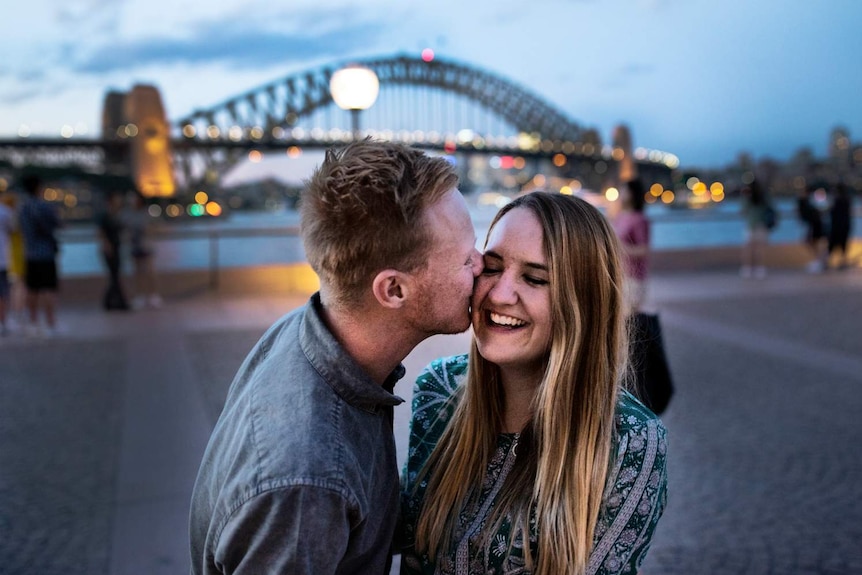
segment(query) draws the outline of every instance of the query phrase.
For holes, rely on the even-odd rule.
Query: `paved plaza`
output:
[[[862,317],[862,268],[811,276],[795,265],[772,269],[766,280],[742,280],[733,265],[706,265],[697,256],[698,267],[660,266],[651,281],[652,299],[660,312],[677,391],[663,419],[669,431],[669,502],[643,571],[645,575],[862,574]],[[256,270],[233,270],[222,276],[219,290],[205,290],[206,280],[168,291],[163,309],[109,315],[98,308],[98,289],[85,281],[67,282],[61,316],[63,333],[50,341],[13,336],[0,341],[0,572],[10,575],[175,575],[188,573],[187,521],[189,498],[200,458],[232,377],[247,352],[271,322],[307,299],[301,286],[263,279]],[[411,380],[432,357],[466,350],[467,335],[431,338],[407,359],[408,376],[395,389],[409,401]],[[405,456],[409,406],[397,408],[396,429],[400,458]]]

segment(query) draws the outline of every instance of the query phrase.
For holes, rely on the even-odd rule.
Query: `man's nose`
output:
[[[472,270],[474,277],[478,277],[481,273],[484,265],[482,255],[479,251],[474,248],[472,258],[473,265]]]

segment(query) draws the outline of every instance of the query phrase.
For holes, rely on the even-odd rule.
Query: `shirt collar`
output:
[[[341,346],[326,326],[322,318],[322,307],[319,292],[313,295],[306,306],[300,329],[300,346],[308,360],[318,373],[337,394],[348,403],[365,411],[376,412],[384,407],[397,405],[404,402],[402,398],[392,393],[395,385],[407,372],[401,363],[387,378],[382,386],[374,382],[369,376]]]

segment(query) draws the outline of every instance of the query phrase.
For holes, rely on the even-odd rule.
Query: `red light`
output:
[[[435,55],[433,50],[429,48],[427,48],[422,50],[421,55],[422,60],[426,62],[430,62],[434,59]]]
[[[513,168],[514,164],[514,158],[511,156],[502,156],[500,159],[500,167],[503,169],[509,169]]]
[[[454,141],[448,140],[444,143],[444,151],[447,153],[454,153],[456,150],[456,144]]]

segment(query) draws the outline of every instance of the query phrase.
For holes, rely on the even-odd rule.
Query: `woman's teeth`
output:
[[[519,327],[527,324],[522,320],[513,317],[491,312],[489,315],[491,322],[498,325],[509,327]]]

